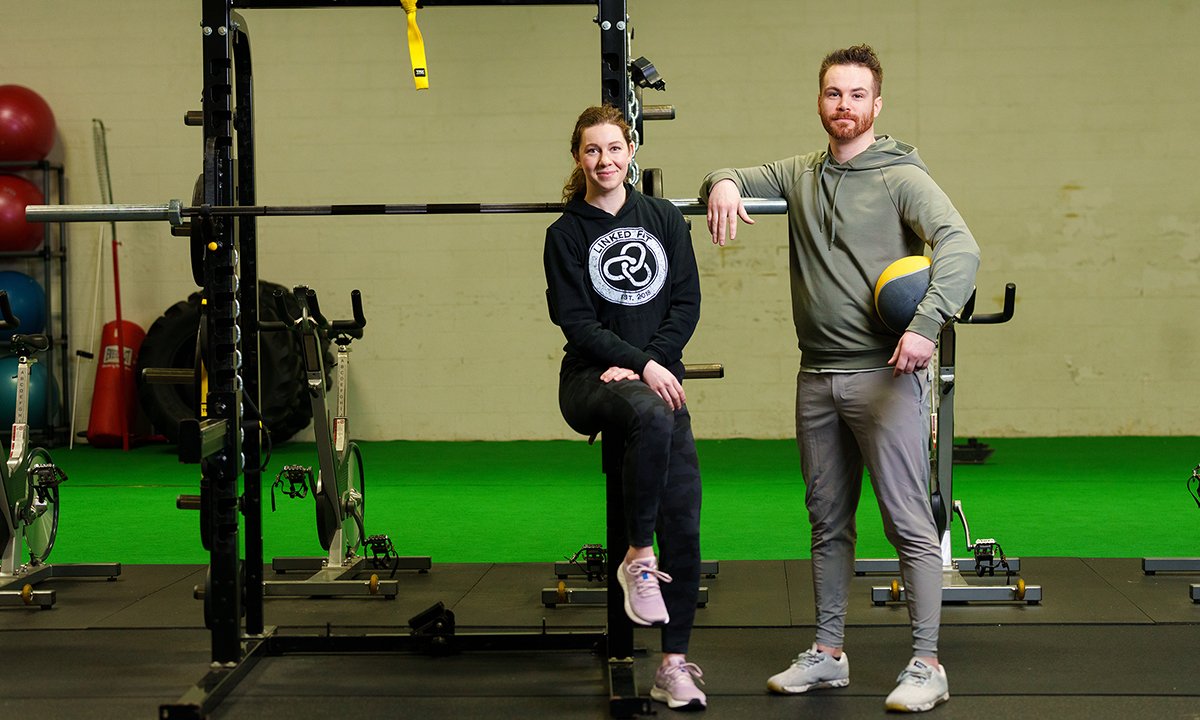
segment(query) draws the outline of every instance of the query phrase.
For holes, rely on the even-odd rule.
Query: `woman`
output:
[[[663,658],[650,697],[675,709],[704,709],[707,697],[696,686],[702,671],[686,658],[699,589],[699,520],[701,489],[698,461],[684,392],[682,352],[699,319],[700,289],[688,226],[679,211],[668,201],[643,195],[626,181],[633,150],[630,127],[616,107],[590,107],[579,116],[570,145],[576,167],[563,190],[564,212],[547,230],[544,259],[552,317],[567,337],[560,375],[559,405],[568,424],[583,435],[603,431],[608,439],[624,439],[622,475],[628,548],[617,576],[624,592],[626,613],[639,625],[661,625]],[[653,554],[657,536],[660,560]]]

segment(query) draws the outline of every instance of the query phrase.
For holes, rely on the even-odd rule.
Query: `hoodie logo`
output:
[[[665,250],[658,239],[643,228],[617,228],[594,241],[589,251],[589,272],[593,287],[599,295],[610,302],[627,306],[635,306],[644,304],[655,298],[664,286],[668,268]]]

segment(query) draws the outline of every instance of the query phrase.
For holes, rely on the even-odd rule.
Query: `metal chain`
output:
[[[641,110],[636,87],[629,69],[632,56],[632,28],[626,15],[625,41],[626,51],[626,66],[625,70],[628,83],[627,95],[628,103],[626,114],[630,125],[632,138],[634,145],[634,153],[631,157],[628,170],[630,183],[636,185],[640,180],[640,168],[637,162],[636,155],[641,146],[640,135],[637,128]]]

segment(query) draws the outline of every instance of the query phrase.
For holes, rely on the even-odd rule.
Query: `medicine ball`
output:
[[[916,310],[929,288],[931,260],[926,256],[908,256],[895,261],[888,266],[879,277],[875,285],[874,300],[877,314],[888,329],[897,334],[903,334],[915,315]]]

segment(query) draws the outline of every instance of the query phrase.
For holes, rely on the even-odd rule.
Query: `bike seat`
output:
[[[38,352],[47,350],[50,346],[50,340],[45,334],[32,334],[26,335],[18,334],[14,334],[11,338],[9,342],[10,351],[19,356],[28,356]]]

